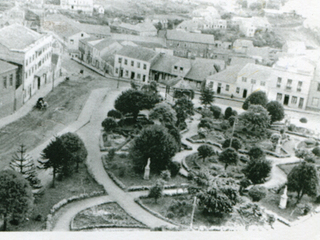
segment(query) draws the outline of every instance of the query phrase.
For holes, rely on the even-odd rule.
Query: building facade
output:
[[[87,14],[92,14],[93,12],[93,0],[60,0],[60,5],[62,9],[73,11],[81,11]]]

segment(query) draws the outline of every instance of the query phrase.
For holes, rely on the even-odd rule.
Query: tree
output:
[[[30,186],[35,187],[39,187],[40,181],[37,177],[36,168],[36,167],[32,158],[32,157],[27,154],[26,153],[26,149],[24,145],[20,145],[20,149],[14,154],[10,163],[10,165],[11,169],[16,171],[17,172],[18,172],[29,182]]]
[[[255,147],[257,146],[253,147],[249,150],[248,155],[251,161],[255,161],[263,159],[265,159],[265,152],[259,147]]]
[[[198,156],[201,157],[202,157],[203,161],[204,163],[206,158],[207,157],[211,156],[214,152],[214,150],[211,146],[207,145],[202,145],[200,146],[199,146],[197,150],[198,150]]]
[[[150,83],[148,84],[146,84],[141,87],[141,91],[142,91],[147,94],[150,95],[154,95],[158,94],[158,88],[157,90],[158,84],[156,81],[150,81]]]
[[[181,147],[181,135],[179,129],[173,125],[169,124],[166,124],[165,127],[167,128],[168,132],[174,139],[176,143],[177,149],[177,151],[180,151]]]
[[[199,125],[198,123],[198,128],[206,128],[210,130],[213,129],[213,124],[214,126],[213,120],[209,118],[202,118],[200,121]]]
[[[68,132],[60,136],[60,138],[67,151],[71,154],[71,161],[76,164],[76,172],[78,172],[79,166],[79,164],[84,162],[86,160],[88,153],[83,141],[82,140],[79,136],[75,133]]]
[[[225,119],[229,119],[230,116],[231,118],[233,110],[231,107],[227,107],[225,111],[225,112],[224,116],[225,114]]]
[[[201,94],[200,98],[201,104],[203,104],[207,109],[207,105],[211,105],[214,101],[214,92],[209,88],[205,88],[201,90]]]
[[[182,124],[186,124],[185,121],[188,117],[194,115],[194,109],[193,102],[190,100],[185,96],[182,97],[177,99],[173,107],[173,108],[176,112],[177,121],[176,126],[178,126],[178,127]]]
[[[319,146],[314,148],[313,148],[312,152],[315,156],[320,157],[320,147]]]
[[[204,213],[212,215],[222,216],[225,213],[231,213],[233,210],[233,205],[230,199],[221,191],[218,188],[210,187],[205,190],[201,190],[197,195],[198,200],[199,198],[199,204],[203,209]]]
[[[164,184],[163,180],[159,179],[158,179],[155,184],[155,185],[152,186],[149,191],[148,197],[153,198],[155,199],[155,203],[157,203],[157,200],[162,197],[163,194]]]
[[[175,110],[168,104],[164,102],[160,103],[158,103],[151,111],[149,115],[149,119],[154,120],[159,120],[162,124],[166,124],[175,125],[177,119]]]
[[[136,170],[142,172],[147,163],[149,157],[151,161],[150,167],[151,171],[158,172],[166,169],[171,159],[174,155],[177,149],[176,142],[175,140],[165,127],[161,125],[153,125],[143,129],[141,132],[140,136],[136,137],[132,146],[130,149],[130,155],[133,160]]]
[[[104,119],[102,123],[101,122],[101,126],[105,129],[103,130],[107,133],[111,132],[117,128],[118,127],[118,123],[116,121],[113,117],[106,117],[108,118]]]
[[[3,228],[5,232],[7,228],[7,222],[12,219],[16,219],[14,220],[25,218],[30,212],[32,208],[33,204],[33,196],[30,185],[29,185],[28,181],[23,178],[22,175],[12,170],[4,170],[0,172],[0,212],[3,216],[4,223]]]
[[[211,106],[210,105],[210,109],[213,113],[215,119],[218,119],[220,116],[222,111],[221,108],[215,105]]]
[[[235,149],[231,148],[227,148],[221,152],[219,156],[219,161],[223,163],[225,163],[225,170],[227,169],[228,165],[235,165],[237,164],[239,160],[239,156]]]
[[[116,119],[120,119],[122,116],[121,112],[114,109],[113,109],[109,111],[107,115],[109,117],[115,118]]]
[[[133,115],[134,122],[136,120],[140,110],[145,109],[149,109],[153,108],[156,103],[160,100],[148,95],[141,91],[130,89],[129,90],[122,92],[117,98],[114,105],[115,109],[119,111],[124,114],[125,114],[129,113]]]
[[[38,160],[38,161],[43,169],[47,169],[52,168],[53,174],[53,179],[52,186],[55,187],[55,182],[56,174],[61,173],[63,167],[68,167],[68,165],[72,165],[71,161],[70,160],[72,156],[71,156],[70,152],[67,151],[62,141],[59,137],[55,137],[55,139],[50,142],[47,146],[42,152],[41,155],[41,159],[43,160]]]
[[[271,123],[278,121],[279,121],[283,120],[285,116],[284,109],[283,105],[277,101],[270,101],[266,106],[267,110],[269,113],[271,117]]]
[[[245,99],[245,101],[242,106],[243,109],[246,110],[249,108],[249,105],[260,105],[265,108],[268,102],[267,96],[265,92],[261,91],[257,91],[252,93]]]
[[[247,165],[243,170],[243,172],[249,180],[251,180],[253,184],[257,184],[264,183],[269,175],[271,171],[272,167],[271,162],[265,159],[260,159],[258,160],[250,160]]]
[[[297,149],[295,152],[295,156],[300,159],[310,163],[314,163],[316,159],[316,156],[313,154],[314,153],[304,149]]]
[[[231,147],[235,149],[237,152],[242,146],[242,145],[239,139],[235,138],[232,138],[232,142]],[[231,139],[226,139],[223,144],[222,146],[223,148],[227,148],[230,147],[230,143]]]
[[[316,196],[317,194],[317,188],[319,184],[319,180],[318,178],[317,171],[314,165],[304,162],[303,162],[298,165],[294,167],[288,175],[287,178],[287,182],[288,190],[297,192],[297,203],[300,201],[304,194],[306,194],[311,197]]]
[[[241,119],[243,124],[247,131],[257,135],[261,137],[266,131],[270,124],[270,117],[268,114],[267,110],[260,105],[250,105],[249,109],[245,112],[241,114],[240,113],[239,119]]]

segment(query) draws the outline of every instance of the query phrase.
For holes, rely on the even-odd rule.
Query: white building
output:
[[[141,47],[125,46],[115,54],[114,72],[114,76],[118,76],[134,80],[145,83],[149,83],[149,74],[151,65],[156,61],[160,54],[152,50]]]
[[[92,14],[93,12],[93,0],[60,0],[60,5],[62,9],[74,11],[81,11],[88,14]]]
[[[28,28],[18,24],[14,24],[0,29],[0,59],[10,62],[18,66],[19,77],[18,78],[23,85],[23,97],[25,103],[34,93],[44,85],[51,82],[51,64],[52,44],[53,40],[51,35],[42,35]]]

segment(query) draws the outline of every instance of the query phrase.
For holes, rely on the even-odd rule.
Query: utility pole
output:
[[[117,85],[117,90],[119,88],[120,78],[121,76],[122,78],[121,73],[122,59],[121,57],[120,66],[118,78]]]

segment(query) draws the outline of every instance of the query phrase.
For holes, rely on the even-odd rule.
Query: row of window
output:
[[[138,79],[139,80],[141,79],[141,75],[139,72],[136,76],[136,78],[135,77],[135,72],[131,72],[131,79]],[[127,70],[125,70],[124,75],[125,77],[129,77],[129,71]],[[146,75],[143,74],[142,76],[142,80],[144,83],[146,79]],[[119,74],[119,68],[116,68],[115,71],[116,74]]]
[[[257,84],[257,83],[256,79],[251,79],[251,84]],[[260,86],[265,86],[266,82],[264,81],[260,81]],[[247,82],[247,78],[246,77],[242,77],[242,82]]]
[[[9,82],[6,80],[8,79],[7,76],[4,76],[3,79],[3,87],[6,89],[8,87],[8,83],[10,87],[13,86],[13,74],[10,74],[9,77]]]
[[[44,58],[41,59],[38,63],[39,64],[36,64],[29,69],[29,71],[26,71],[25,75],[27,79],[29,75],[30,77],[36,70],[37,72],[37,69],[41,67],[41,65],[51,57],[51,53],[47,53]]]
[[[296,96],[292,96],[291,99],[291,104],[297,104],[298,102],[298,97]],[[282,93],[277,93],[277,96],[276,100],[278,101],[282,101],[283,95]],[[285,104],[286,105],[289,103]]]
[[[287,79],[286,89],[289,90],[293,89],[292,88],[292,84],[293,80],[291,79]],[[303,83],[302,81],[298,81],[297,90],[297,92],[301,92],[302,87]],[[281,88],[282,78],[280,77],[278,77],[277,84],[277,88]]]
[[[128,59],[124,59],[124,65],[128,65]],[[136,63],[137,67],[138,68],[142,67],[141,66],[141,63],[139,62]],[[135,65],[135,63],[132,59],[131,61],[131,66],[134,67]],[[120,63],[122,63],[122,58],[118,58],[118,63],[122,64]],[[147,65],[145,64],[143,64],[143,69],[145,70],[147,69]]]
[[[25,66],[26,65],[27,67],[29,63],[30,65],[32,61],[33,61],[45,51],[51,46],[51,43],[45,46],[41,49],[37,51],[31,56],[27,59],[26,60]]]

